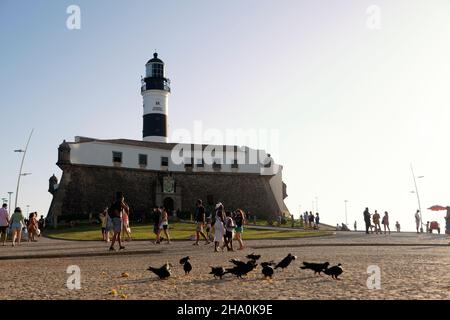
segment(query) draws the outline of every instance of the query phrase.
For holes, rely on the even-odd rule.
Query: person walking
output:
[[[395,224],[397,232],[399,233],[400,231],[400,225],[398,221],[396,221],[396,226]]]
[[[40,230],[42,234],[42,232],[46,227],[46,223],[44,218],[43,215],[41,215],[39,220],[38,223],[39,230]]]
[[[9,216],[6,203],[4,203],[0,209],[0,241],[2,237],[3,238],[2,242],[4,247],[6,244],[7,236],[7,232],[10,222]]]
[[[27,223],[28,237],[28,242],[37,242],[36,237],[37,234],[38,236],[38,225],[37,214],[36,212],[32,212],[29,214],[28,225]]]
[[[355,219],[354,226],[354,231],[357,231],[357,222]]]
[[[237,209],[236,211],[235,220],[236,228],[235,226],[236,238],[240,246],[238,249],[239,250],[243,250],[244,248],[244,246],[242,236],[245,222],[246,224],[246,219],[245,214],[241,209]]]
[[[386,236],[386,228],[388,229],[389,233],[390,236],[389,220],[388,212],[386,211],[385,210],[383,218],[382,223],[384,226],[384,233]]]
[[[110,248],[108,249],[111,251],[115,251],[114,245],[117,240],[119,246],[119,250],[122,250],[126,248],[122,244],[121,240],[122,222],[122,213],[124,212],[129,213],[129,206],[125,203],[123,193],[118,191],[116,194],[116,199],[109,208],[109,214],[111,218],[113,230],[113,235]]]
[[[223,246],[222,247],[222,251],[226,246],[228,251],[234,251],[233,246],[233,233],[235,226],[235,224],[232,218],[231,212],[230,211],[226,211],[226,216],[224,225],[225,227],[225,242]]]
[[[16,207],[12,215],[10,221],[11,225],[12,239],[12,244],[13,248],[15,245],[16,239],[17,237],[18,243],[19,246],[21,242],[22,229],[24,222],[25,219],[23,215],[20,207]]]
[[[379,231],[380,235],[382,232],[380,222],[380,218],[381,218],[379,213],[378,213],[376,209],[375,212],[372,217],[372,220],[375,228],[375,232],[377,235]]]
[[[129,223],[129,213],[125,211],[123,211],[122,214],[122,234],[126,234],[127,236],[127,241],[131,241],[132,240],[131,235],[131,229]]]
[[[214,252],[218,252],[219,247],[220,248],[224,241],[225,231],[224,224],[225,218],[224,213],[224,209],[223,204],[219,202],[220,203],[216,204],[215,211],[214,233],[214,246],[215,244]]]
[[[315,229],[319,230],[319,225],[320,219],[319,214],[320,213],[316,212],[315,223]]]
[[[371,225],[370,217],[370,213],[368,208],[366,207],[363,213],[366,229],[366,234],[369,234],[369,229]]]
[[[154,244],[160,244],[160,234],[161,230],[159,226],[160,226],[161,216],[162,214],[161,209],[156,207],[156,208],[153,209],[153,231],[156,237]]]
[[[166,209],[165,208],[161,208],[161,217],[160,222],[159,229],[163,231],[166,237],[168,245],[169,243],[170,245],[170,236],[168,232],[169,223],[168,220],[168,214]]]
[[[304,222],[304,228],[306,229],[308,225],[308,213],[306,210],[303,216]]]
[[[419,233],[420,223],[420,210],[417,210],[415,214],[415,218],[416,228],[417,233]]]
[[[313,228],[314,220],[314,216],[312,212],[310,211],[308,218],[309,228]]]
[[[197,245],[199,244],[200,234],[205,240],[205,245],[209,244],[210,242],[208,238],[206,236],[203,231],[203,229],[205,222],[206,217],[205,210],[203,203],[201,199],[198,199],[196,203],[195,221],[196,225],[196,242],[192,245]]]
[[[101,227],[102,241],[107,241],[107,208],[105,208],[105,210],[100,213],[99,216]]]

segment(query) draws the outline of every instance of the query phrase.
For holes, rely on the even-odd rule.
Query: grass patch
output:
[[[243,236],[244,240],[261,239],[286,238],[297,238],[313,236],[321,236],[329,234],[331,232],[323,231],[284,230],[261,230],[253,229],[246,227],[244,230]],[[91,225],[85,225],[72,228],[52,230],[46,230],[45,235],[50,238],[55,238],[69,240],[101,240],[101,232],[99,226]],[[188,240],[191,236],[195,234],[195,225],[188,223],[172,223],[169,227],[169,231],[170,235],[173,240]],[[151,240],[155,239],[155,235],[153,233],[153,224],[137,224],[131,226],[133,239],[138,240]]]

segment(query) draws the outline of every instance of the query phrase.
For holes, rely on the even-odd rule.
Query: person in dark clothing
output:
[[[39,220],[38,222],[39,228],[41,232],[45,229],[45,220],[43,216],[44,215],[41,215]]]
[[[205,224],[206,218],[206,214],[204,206],[203,208],[202,200],[198,199],[196,203],[195,221],[196,225],[196,242],[192,245],[198,245],[199,243],[200,235],[206,240],[205,245],[209,244],[210,242],[206,235],[204,234],[203,229]]]
[[[156,236],[155,244],[159,244],[160,242],[160,233],[161,231],[159,227],[160,223],[161,216],[161,212],[160,208],[154,208],[153,211],[153,220],[154,224],[153,227],[153,231]]]
[[[366,234],[369,234],[369,229],[371,226],[371,220],[370,222],[371,218],[370,213],[368,208],[366,207],[365,211],[363,212],[365,224],[366,226]]]
[[[114,251],[114,245],[117,240],[119,244],[119,250],[125,249],[121,242],[122,218],[122,211],[129,213],[129,206],[125,203],[123,193],[118,191],[116,194],[116,199],[111,205],[108,210],[108,213],[111,219],[113,227],[113,231],[114,233],[112,239],[111,245],[109,250]]]

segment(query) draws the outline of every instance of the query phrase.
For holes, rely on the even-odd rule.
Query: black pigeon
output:
[[[263,267],[267,266],[271,266],[275,265],[274,261],[272,260],[273,261],[266,262],[262,262],[261,265]]]
[[[246,257],[251,260],[258,261],[256,260],[260,259],[261,255],[256,255],[253,253],[246,256]]]
[[[238,265],[236,265],[232,268],[228,268],[226,269],[226,273],[230,273],[235,275],[239,278],[242,278],[242,276],[247,274],[251,271],[255,269],[257,265],[255,261],[251,260],[250,259],[247,263],[243,263]]]
[[[235,266],[242,267],[244,266],[248,263],[238,260],[240,259],[232,259],[228,261],[232,262]],[[251,259],[250,261],[252,261]]]
[[[334,266],[331,267],[324,270],[324,273],[331,276],[334,279],[339,280],[341,279],[338,279],[338,276],[343,273],[343,270],[340,263],[338,265]]]
[[[269,261],[271,262],[262,262],[261,264],[262,268],[262,272],[265,278],[272,278],[273,274],[274,274],[274,270],[272,266],[274,264],[273,261]]]
[[[288,267],[291,262],[297,258],[297,257],[290,253],[274,267],[276,268],[274,269],[281,268],[283,270]]]
[[[170,263],[166,263],[160,268],[156,268],[149,266],[147,270],[151,271],[157,275],[161,280],[163,279],[167,279],[169,278],[171,274],[171,270],[170,269],[172,265]]]
[[[212,270],[211,271],[209,274],[213,274],[215,279],[216,278],[219,277],[221,280],[222,278],[222,277],[226,272],[224,268],[222,267],[216,267],[210,266]]]
[[[192,266],[189,261],[190,257],[189,256],[183,257],[185,258],[180,259],[180,264],[183,264],[183,270],[184,270],[186,275],[189,274],[192,269]]]
[[[309,269],[314,271],[314,274],[318,274],[321,275],[321,272],[328,268],[329,264],[328,262],[322,263],[313,263],[303,262],[303,266],[299,267],[302,269]]]

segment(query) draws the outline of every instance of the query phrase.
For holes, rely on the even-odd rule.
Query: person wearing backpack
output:
[[[235,226],[235,224],[231,216],[231,212],[230,211],[226,211],[225,228],[225,241],[223,246],[222,249],[226,247],[228,251],[234,251],[233,248],[233,242],[232,244],[233,237],[233,233]]]

